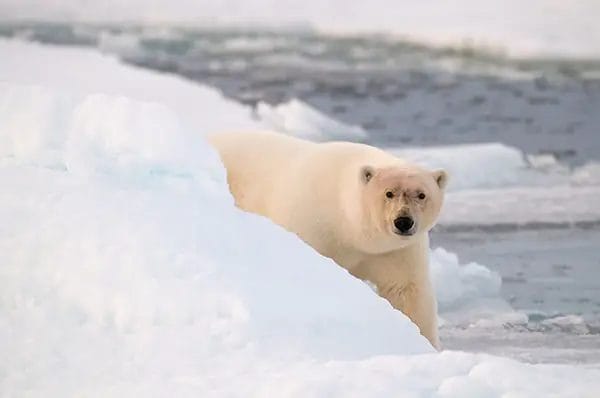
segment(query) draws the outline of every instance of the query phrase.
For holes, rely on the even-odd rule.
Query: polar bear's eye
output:
[[[423,200],[426,198],[426,194],[421,192],[421,193],[418,194],[418,199]]]
[[[394,196],[393,192],[389,191],[386,192],[386,197],[389,198],[393,198]]]

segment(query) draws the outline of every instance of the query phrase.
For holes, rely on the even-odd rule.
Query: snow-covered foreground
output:
[[[218,158],[201,137],[202,132],[230,128],[250,128],[256,126],[247,109],[223,99],[217,92],[172,77],[141,71],[90,51],[0,41],[0,180],[0,254],[0,391],[7,396],[144,396],[453,397],[547,396],[566,397],[595,397],[600,389],[600,371],[572,366],[528,365],[502,358],[456,352],[434,353],[414,325],[364,285],[268,220],[239,211],[233,205]],[[443,318],[466,313],[479,301],[498,301],[499,277],[476,263],[462,267],[455,256],[440,249],[433,252],[432,266]]]
[[[597,23],[600,5],[596,0],[532,0],[525,2],[514,0],[471,0],[449,1],[423,0],[418,2],[406,0],[376,0],[368,2],[278,0],[230,0],[225,2],[209,0],[151,0],[111,0],[95,3],[83,0],[2,0],[0,4],[0,19],[33,19],[58,21],[172,23],[207,26],[216,25],[263,25],[279,27],[312,26],[322,31],[347,33],[366,32],[392,33],[431,44],[461,46],[481,45],[495,49],[499,48],[514,56],[550,56],[587,58],[600,56],[600,30]]]

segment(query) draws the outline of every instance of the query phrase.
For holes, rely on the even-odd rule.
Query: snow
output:
[[[217,131],[223,129],[245,129],[260,128],[260,124],[251,119],[251,110],[225,98],[215,90],[207,87],[189,84],[185,79],[172,75],[162,75],[155,72],[134,69],[122,65],[116,57],[100,54],[95,50],[66,47],[58,49],[35,44],[25,46],[18,42],[5,40],[1,42],[3,51],[8,55],[2,58],[0,66],[0,80],[30,85],[40,85],[62,91],[67,86],[73,93],[100,93],[115,96],[123,96],[143,101],[160,103],[172,109],[177,109],[183,122],[196,132]],[[211,98],[211,106],[210,115],[198,107],[205,96]],[[62,62],[46,62],[55,57],[59,57]],[[227,115],[227,123],[221,118],[212,115]],[[44,68],[39,67],[39,58],[43,59]],[[110,69],[111,76],[102,76]]]
[[[361,127],[346,125],[321,113],[307,104],[297,99],[293,99],[288,102],[274,106],[261,102],[257,104],[256,113],[258,117],[264,124],[268,128],[273,130],[280,131],[306,139],[315,141],[336,140],[363,140],[367,138],[367,134]]]
[[[247,109],[223,99],[217,92],[173,77],[143,71],[86,50],[45,47],[28,43],[0,40],[0,114],[0,220],[0,356],[0,391],[7,396],[192,396],[369,397],[392,396],[421,397],[594,396],[600,388],[600,370],[574,366],[529,365],[498,357],[449,351],[436,354],[408,319],[374,294],[371,289],[268,220],[236,209],[225,184],[225,173],[215,152],[202,140],[201,132],[254,124]],[[432,269],[443,315],[479,299],[495,298],[499,284],[496,274],[477,264],[460,265],[456,256],[439,249],[432,253]]]
[[[406,0],[375,0],[368,2],[345,2],[338,0],[325,3],[314,0],[230,0],[225,2],[177,0],[131,0],[127,1],[111,0],[96,3],[83,0],[1,0],[0,5],[0,16],[7,20],[19,19],[61,21],[108,22],[138,22],[160,24],[186,24],[194,26],[268,26],[278,28],[305,28],[309,26],[325,32],[348,34],[367,32],[382,32],[438,46],[483,47],[495,52],[504,52],[515,57],[565,57],[600,58],[600,30],[596,20],[600,12],[600,4],[595,0],[562,1],[558,0],[532,0],[525,2],[514,0],[465,0],[446,2],[427,0],[417,2]]]

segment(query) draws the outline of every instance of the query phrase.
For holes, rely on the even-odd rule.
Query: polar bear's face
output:
[[[427,232],[433,227],[439,215],[443,201],[444,191],[447,181],[447,173],[443,170],[430,171],[408,165],[405,167],[375,168],[368,166],[362,167],[361,174],[363,186],[363,209],[365,217],[363,219],[369,232],[368,237],[372,244],[384,251],[403,247]]]

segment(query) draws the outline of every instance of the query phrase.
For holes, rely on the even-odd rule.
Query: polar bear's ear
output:
[[[432,175],[437,184],[440,188],[441,189],[445,189],[446,186],[448,181],[448,175],[446,171],[442,169],[439,169],[432,172]]]
[[[375,173],[374,169],[370,166],[365,166],[361,168],[361,179],[365,184],[369,182]]]

